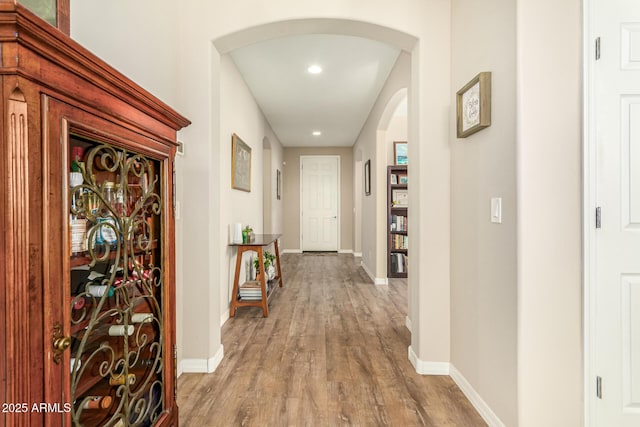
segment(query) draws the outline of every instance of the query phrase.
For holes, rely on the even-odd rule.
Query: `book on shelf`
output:
[[[391,253],[391,271],[394,273],[406,273],[408,270],[408,256],[404,254],[400,253]]]
[[[391,216],[391,220],[390,227],[391,231],[399,231],[406,232],[408,228],[408,219],[406,216],[400,215],[393,215]]]
[[[408,236],[396,234],[392,236],[392,241],[393,249],[398,249],[407,250],[408,248]]]

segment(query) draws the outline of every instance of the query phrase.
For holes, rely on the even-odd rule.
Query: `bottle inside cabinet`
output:
[[[163,395],[165,358],[169,356],[163,338],[163,261],[162,246],[164,205],[160,162],[150,157],[108,144],[72,136],[69,149],[69,189],[70,273],[69,286],[71,346],[70,381],[71,386],[72,418],[74,425],[152,425],[166,408]]]

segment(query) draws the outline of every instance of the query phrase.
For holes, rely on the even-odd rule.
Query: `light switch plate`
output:
[[[502,223],[502,199],[500,198],[491,198],[491,222],[494,223]]]

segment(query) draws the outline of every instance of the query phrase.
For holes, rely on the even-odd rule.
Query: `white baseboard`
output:
[[[337,252],[341,254],[351,254],[355,257],[362,257],[362,253],[360,252],[355,252],[354,253],[352,249],[339,249]],[[301,254],[304,252],[300,249],[284,249],[280,251],[282,254],[287,253],[297,254]]]
[[[178,370],[178,376],[184,373],[211,373],[215,371],[224,357],[224,349],[222,343],[217,353],[212,357],[208,359],[183,359],[180,363]]]
[[[377,278],[373,275],[364,262],[361,261],[361,265],[363,269],[373,282],[376,285],[388,285],[388,279],[386,278]]]
[[[222,327],[230,317],[230,310],[226,310],[221,316],[220,322],[220,326]]]
[[[450,363],[446,362],[432,362],[420,360],[417,356],[410,345],[408,348],[408,357],[410,361],[414,367],[417,373],[421,375],[450,375]]]
[[[405,319],[405,325],[406,327],[409,331],[410,333],[412,330],[412,324],[411,320],[408,315],[407,315]]]
[[[450,366],[450,376],[488,425],[490,427],[505,427],[505,425],[475,390],[462,374],[457,370],[452,363]]]

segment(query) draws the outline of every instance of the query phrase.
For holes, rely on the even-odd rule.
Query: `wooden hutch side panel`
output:
[[[30,411],[32,402],[43,401],[43,375],[41,355],[43,350],[42,269],[42,195],[41,176],[42,154],[39,129],[39,104],[33,101],[34,87],[27,82],[18,83],[20,78],[4,75],[2,79],[2,169],[3,195],[2,210],[4,240],[2,246],[4,267],[2,273],[3,310],[4,332],[4,353],[0,358],[3,375],[3,403],[22,406],[6,407],[7,413],[3,414],[6,425],[36,425],[42,416]]]
[[[29,151],[27,105],[23,94],[17,88],[9,97],[6,103],[6,139],[5,149],[6,173],[3,177],[6,183],[5,201],[6,205],[5,230],[5,283],[10,284],[6,288],[5,328],[7,333],[6,347],[7,369],[5,403],[12,404],[31,401],[30,382],[18,379],[28,371],[31,364],[29,336],[30,324],[29,316],[25,316],[25,308],[30,307],[29,292],[29,258],[29,215]],[[21,420],[25,419],[24,413],[6,412],[6,425],[26,425]]]

